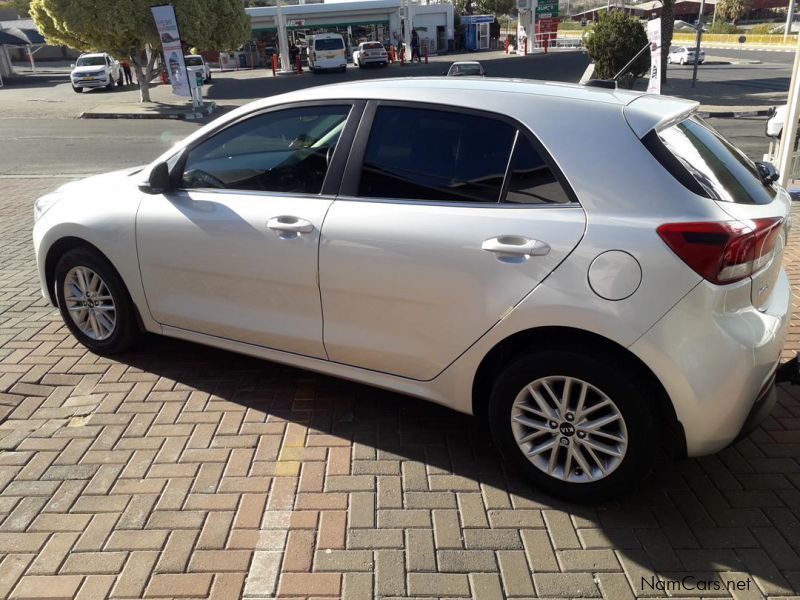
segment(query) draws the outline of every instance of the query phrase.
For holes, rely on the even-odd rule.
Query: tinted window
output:
[[[188,66],[201,66],[203,65],[203,61],[201,57],[194,57],[188,56],[190,57],[185,57],[185,64]]]
[[[516,130],[506,123],[490,118],[461,113],[412,108],[378,107],[365,155],[359,190],[360,196],[459,202],[498,202]]]
[[[80,57],[76,63],[76,66],[82,67],[85,66],[102,66],[106,64],[106,59],[102,56],[96,56],[92,57]]]
[[[775,188],[763,182],[754,163],[716,131],[697,118],[691,118],[659,132],[659,137],[671,154],[675,156],[701,187],[707,196],[716,200],[740,203],[766,204],[772,201],[776,194]]]
[[[350,107],[345,106],[299,108],[269,113],[251,118],[228,128],[191,150],[186,162],[181,185],[186,188],[216,188],[314,194],[320,193],[330,158],[344,126]]]
[[[315,50],[320,51],[325,51],[343,49],[344,45],[342,38],[325,38],[323,39],[317,39],[315,42]]]
[[[451,68],[451,75],[472,76],[481,75],[481,69],[480,65],[474,64],[467,64],[465,65],[453,65]]]
[[[520,133],[514,152],[509,178],[509,183],[505,202],[524,204],[559,203],[567,203],[571,201],[566,192],[550,168],[527,137]]]

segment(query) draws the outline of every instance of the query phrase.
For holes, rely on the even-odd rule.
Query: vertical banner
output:
[[[189,75],[185,64],[183,50],[177,21],[173,5],[151,6],[152,13],[163,49],[165,63],[173,89],[175,95],[186,97],[192,97],[189,80]]]
[[[650,44],[651,58],[651,65],[649,73],[649,77],[647,93],[661,94],[661,59],[663,50],[661,44],[661,20],[658,18],[647,22],[647,37]]]

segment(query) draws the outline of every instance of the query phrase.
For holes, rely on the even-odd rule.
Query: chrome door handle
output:
[[[484,250],[496,254],[499,259],[512,259],[525,260],[532,256],[542,256],[546,255],[550,252],[551,248],[547,243],[540,241],[531,239],[521,236],[510,236],[500,236],[484,241],[481,247]]]
[[[296,234],[309,233],[314,230],[314,226],[310,221],[293,216],[285,215],[272,218],[268,221],[267,226],[270,230],[282,233],[294,233]]]

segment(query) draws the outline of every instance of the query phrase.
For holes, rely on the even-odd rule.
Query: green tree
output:
[[[32,0],[11,0],[9,3],[16,11],[20,17],[28,17],[31,1]]]
[[[638,19],[627,15],[619,10],[601,14],[586,42],[586,48],[590,57],[595,64],[595,77],[600,78],[611,78],[625,66],[647,43],[647,37],[644,27]],[[646,52],[629,68],[628,72],[633,79],[640,77],[647,71],[649,64],[649,57]]]
[[[493,14],[497,16],[511,15],[516,14],[516,0],[454,0],[455,11],[459,14]]]
[[[719,16],[729,20],[735,25],[736,21],[747,14],[750,10],[752,6],[752,0],[719,0],[716,7]]]
[[[129,59],[135,71],[142,102],[150,102],[150,84],[156,59],[161,49],[160,42],[150,9],[151,0],[31,0],[31,15],[40,31],[49,43],[68,46],[83,51],[105,51],[120,59]],[[241,0],[173,0],[184,44],[202,50],[233,50],[242,45],[250,36],[250,24]]]

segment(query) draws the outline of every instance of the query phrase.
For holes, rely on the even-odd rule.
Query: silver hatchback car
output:
[[[690,457],[716,452],[751,430],[773,406],[775,373],[789,320],[790,288],[780,260],[790,227],[788,197],[763,165],[757,166],[694,114],[696,104],[678,99],[556,83],[464,78],[414,78],[318,87],[249,104],[206,126],[148,166],[73,182],[36,201],[34,239],[43,294],[58,306],[70,331],[87,348],[102,355],[126,351],[144,330],[231,350],[421,397],[487,421],[500,452],[545,491],[566,498],[591,501],[625,492],[650,470],[659,449]]]

